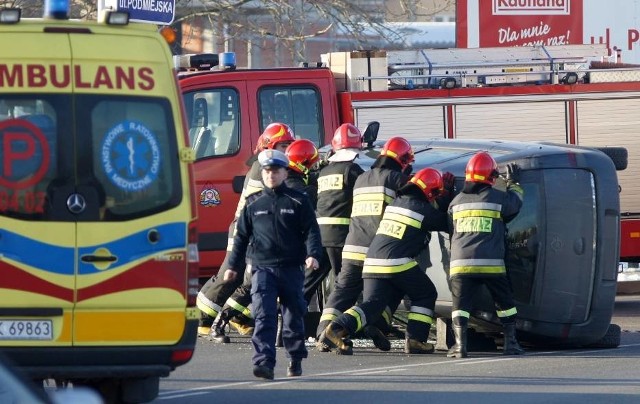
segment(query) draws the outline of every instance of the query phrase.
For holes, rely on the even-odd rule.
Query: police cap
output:
[[[287,168],[289,165],[289,160],[287,156],[283,152],[273,149],[268,149],[261,152],[258,156],[258,160],[262,168],[271,167],[280,167]]]

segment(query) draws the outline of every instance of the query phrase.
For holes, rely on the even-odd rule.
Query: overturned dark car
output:
[[[623,168],[626,162],[616,162],[614,157],[596,149],[541,143],[435,139],[431,140],[411,140],[415,154],[414,173],[425,166],[451,172],[456,176],[456,190],[462,189],[466,164],[471,156],[481,150],[488,151],[501,167],[515,162],[520,168],[520,183],[524,190],[524,203],[518,216],[508,224],[508,248],[506,262],[518,310],[517,330],[519,341],[530,346],[578,347],[583,346],[611,348],[620,344],[620,327],[611,323],[615,297],[620,233],[620,213],[616,167]],[[449,256],[449,235],[445,233],[432,234],[428,250],[420,260],[439,291],[436,312],[439,317],[438,334],[442,333],[451,315],[451,295],[448,284]],[[489,292],[477,293],[470,325],[482,337],[500,338],[502,329]],[[370,141],[357,160],[367,170],[381,151],[384,140]],[[506,183],[499,178],[495,187],[504,189]]]

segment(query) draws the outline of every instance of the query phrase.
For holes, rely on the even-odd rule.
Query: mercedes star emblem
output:
[[[76,193],[69,196],[67,200],[67,207],[70,212],[76,214],[80,214],[85,210],[86,206],[86,202],[83,196]]]

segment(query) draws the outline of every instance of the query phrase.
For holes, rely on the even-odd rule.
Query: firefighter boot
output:
[[[404,352],[408,354],[429,354],[433,353],[435,348],[433,344],[426,342],[422,342],[418,340],[414,339],[405,339],[405,345]]]
[[[230,338],[225,335],[225,328],[227,324],[227,319],[225,314],[222,312],[217,316],[212,325],[209,334],[209,339],[214,342],[219,343],[230,343]]]
[[[340,355],[353,355],[353,350],[351,341],[347,340],[348,335],[348,331],[338,324],[334,322],[331,322],[319,337],[318,344],[321,344],[329,349],[336,349],[336,353]]]
[[[521,347],[516,338],[516,326],[514,321],[513,323],[503,324],[504,330],[504,340],[503,355],[521,355],[525,353],[524,349]]]
[[[364,335],[371,339],[376,347],[377,348],[382,351],[389,351],[391,348],[391,343],[382,332],[379,328],[374,326],[370,325],[364,327]]]
[[[253,321],[245,316],[240,314],[235,316],[230,319],[229,324],[231,326],[241,335],[245,336],[249,336],[253,335],[254,327]]]
[[[455,358],[465,358],[468,356],[467,351],[467,326],[466,322],[460,325],[453,324],[452,326],[455,339],[455,343],[449,350],[446,357]]]

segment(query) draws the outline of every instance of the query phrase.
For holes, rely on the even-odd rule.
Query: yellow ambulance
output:
[[[74,21],[59,13],[43,19],[22,19],[18,9],[0,9],[0,242],[0,351],[33,379],[92,386],[100,391],[109,402],[140,402],[153,400],[158,394],[159,379],[191,359],[196,341],[197,321],[196,301],[198,261],[191,165],[195,156],[187,144],[183,110],[168,44],[152,24],[128,24],[127,15],[115,12],[105,15],[104,22]]]

